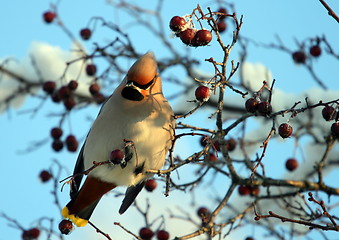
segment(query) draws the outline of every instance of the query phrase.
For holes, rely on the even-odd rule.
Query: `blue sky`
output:
[[[0,202],[0,211],[16,219],[26,228],[33,227],[40,216],[54,217],[58,221],[59,213],[50,194],[52,183],[43,184],[39,182],[38,175],[41,170],[51,168],[55,171],[57,169],[53,162],[56,158],[67,170],[62,171],[62,177],[68,176],[72,170],[77,154],[64,152],[56,154],[50,150],[49,130],[58,124],[58,118],[48,116],[52,113],[60,112],[60,108],[49,102],[45,103],[40,111],[33,115],[28,111],[39,106],[40,100],[28,98],[19,109],[10,109],[0,116],[1,164],[4,170],[0,177],[1,186],[4,190]],[[277,43],[275,36],[279,35],[284,44],[292,50],[297,48],[296,40],[301,41],[310,37],[326,35],[327,39],[335,50],[339,53],[338,34],[338,24],[326,12],[318,1],[300,0],[273,1],[267,0],[260,1],[244,0],[236,3],[237,16],[244,15],[244,22],[241,32],[244,36],[253,39],[259,43]],[[32,42],[43,42],[60,47],[65,51],[70,49],[71,41],[59,27],[45,24],[42,20],[42,13],[50,8],[49,2],[38,0],[33,2],[21,0],[14,0],[3,3],[0,12],[0,25],[2,30],[0,42],[0,59],[11,57],[19,60],[26,57]],[[159,59],[165,58],[169,54],[153,35],[136,25],[134,19],[102,1],[87,0],[83,1],[76,0],[71,2],[60,1],[58,11],[65,25],[77,36],[79,29],[85,27],[92,16],[100,16],[124,27],[140,53],[153,50]],[[290,55],[282,51],[260,47],[250,44],[247,61],[255,63],[262,63],[270,70],[277,81],[275,87],[288,96],[297,95],[305,91],[319,88],[304,68],[293,63]],[[177,38],[171,38],[171,33],[166,25],[172,16],[189,14],[196,5],[196,1],[182,1],[174,0],[165,2],[162,14],[164,21],[164,30],[176,48],[203,59],[211,57],[220,58],[220,50],[214,41],[207,48],[188,49]],[[72,113],[64,126],[67,133],[73,132],[82,141],[86,135],[91,123],[100,108],[96,106],[90,106],[88,110]],[[339,69],[332,56],[323,56],[314,62],[316,72],[334,92],[339,90],[338,78]],[[166,206],[189,206],[190,202],[184,193],[173,192],[170,198],[163,198],[161,186],[154,194],[143,193],[142,199],[148,198],[165,203],[156,208],[152,214],[156,217],[156,212],[167,211]],[[274,142],[267,156],[281,162],[293,153],[294,141]],[[97,216],[92,217],[100,223],[99,213],[109,212],[107,217],[116,216],[120,200],[105,198],[100,204]],[[20,239],[20,231],[7,226],[7,222],[0,218],[1,234],[0,239]],[[98,27],[93,39],[101,43],[106,43],[117,36],[114,32]],[[213,206],[209,198],[215,191],[215,185],[206,192],[197,191],[198,197],[196,205],[204,204]],[[184,156],[192,153],[186,148],[197,149],[197,141],[183,140],[176,151]],[[201,112],[186,121],[195,124],[213,126],[211,122],[204,121],[207,115]],[[77,239],[93,233],[93,229],[76,229],[67,239]],[[133,219],[143,220],[134,211],[124,216],[117,216],[118,221],[127,223]],[[199,67],[204,72],[213,73],[212,65],[202,61]],[[204,10],[208,6],[219,8],[215,1],[203,1],[199,4]],[[169,84],[164,87],[165,96],[175,93],[176,89]],[[112,231],[123,239],[131,239],[121,230],[115,227]],[[281,173],[281,165],[268,165],[273,174]],[[60,195],[62,205],[68,201],[68,187]],[[339,3],[334,0],[326,1],[338,14]],[[24,152],[37,141],[43,145],[28,152]],[[239,48],[235,48],[231,58],[239,61]],[[227,31],[223,36],[226,42],[230,40],[231,32]],[[169,77],[172,74],[185,77],[180,69],[178,72],[168,72]],[[245,237],[244,232],[235,232],[232,237]],[[176,227],[171,223],[166,226],[174,232]],[[152,0],[147,2],[152,8],[157,1]],[[90,50],[94,47],[89,43],[83,43]],[[140,225],[134,225],[132,230],[137,232]],[[250,228],[247,232],[252,234],[258,231]],[[114,206],[108,212],[105,204]],[[279,149],[283,148],[283,154],[276,154]],[[174,110],[178,102],[173,102]],[[193,176],[182,176],[189,179]],[[301,150],[297,154],[302,155]],[[179,198],[182,202],[176,202]]]

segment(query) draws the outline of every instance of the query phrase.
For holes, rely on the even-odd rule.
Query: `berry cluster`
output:
[[[306,61],[308,57],[312,57],[318,58],[321,54],[322,52],[321,48],[319,44],[319,41],[317,41],[317,43],[309,47],[309,56],[307,54],[303,49],[295,51],[292,53],[292,57],[295,63],[300,64],[304,64]]]
[[[144,227],[139,230],[139,235],[141,239],[146,240],[151,240],[153,238],[154,234],[154,233],[151,229],[147,227]],[[159,230],[156,235],[157,239],[158,240],[168,240],[170,236],[168,232],[164,230]]]
[[[335,120],[335,121],[331,126],[331,131],[332,135],[336,138],[339,138],[339,114],[336,109],[337,107],[335,108],[331,106],[327,105],[323,108],[322,113],[322,115],[325,120],[328,121]]]
[[[78,148],[78,142],[75,136],[73,135],[68,135],[65,140],[64,142],[60,139],[63,133],[62,129],[58,127],[54,127],[56,128],[52,128],[50,134],[53,140],[52,144],[52,148],[57,152],[61,151],[65,143],[66,146],[68,151],[72,152],[76,152]]]
[[[260,188],[257,186],[240,185],[238,188],[238,191],[239,195],[244,196],[248,195],[253,196],[258,196],[260,192]]]
[[[218,15],[217,24],[217,26],[216,26],[219,33],[220,33],[224,32],[227,28],[227,25],[225,21],[227,13],[227,10],[224,8],[220,8],[218,11],[218,13],[224,14],[222,15]]]
[[[270,115],[272,111],[272,107],[270,103],[267,101],[260,101],[255,98],[249,98],[245,103],[245,107],[247,111],[247,112],[254,113],[258,113],[261,115],[266,116]]]
[[[212,39],[212,35],[211,31],[204,29],[202,29],[198,30],[192,27],[191,28],[192,22],[191,20],[187,21],[186,20],[185,18],[178,16],[174,16],[170,21],[169,25],[170,29],[174,32],[177,37],[179,37],[184,44],[194,47],[205,46],[210,43]]]

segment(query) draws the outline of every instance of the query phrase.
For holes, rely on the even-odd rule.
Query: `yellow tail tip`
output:
[[[77,227],[84,227],[88,222],[88,220],[80,218],[80,217],[74,215],[69,213],[69,208],[68,210],[67,206],[62,209],[62,216],[67,219],[71,220]]]

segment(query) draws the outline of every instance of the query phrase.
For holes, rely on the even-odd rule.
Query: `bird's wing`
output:
[[[84,170],[84,158],[83,154],[84,148],[86,142],[85,142],[82,147],[78,156],[76,164],[74,168],[73,175],[74,176],[75,176],[71,184],[70,191],[70,195],[72,200],[75,196],[76,196],[80,188],[81,181],[83,177],[83,174],[81,174]]]
[[[145,181],[143,181],[137,184],[138,185],[128,187],[126,191],[125,198],[124,198],[121,206],[119,210],[119,213],[122,214],[125,212],[134,201],[137,196],[144,186],[145,185]]]

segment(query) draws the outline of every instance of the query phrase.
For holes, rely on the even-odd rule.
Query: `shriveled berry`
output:
[[[294,158],[289,158],[286,162],[285,164],[286,168],[290,171],[294,171],[298,166],[298,161]]]
[[[202,147],[205,147],[206,146],[208,142],[208,138],[206,136],[202,136],[200,139],[200,143]]]
[[[246,237],[246,239],[244,240],[254,240],[254,238],[252,237]]]
[[[44,91],[49,94],[51,94],[55,91],[56,85],[57,84],[53,81],[47,81],[43,83],[43,91]]]
[[[51,11],[47,11],[43,13],[43,18],[46,23],[50,23],[53,22],[53,21],[56,16],[57,15],[53,12]]]
[[[110,154],[110,161],[114,164],[119,164],[124,160],[125,156],[124,152],[119,149],[115,149],[117,150],[113,150]]]
[[[217,12],[225,14],[227,14],[227,10],[224,8],[219,8],[219,10]],[[219,20],[222,20],[226,18],[226,16],[224,15],[217,15],[219,16]]]
[[[235,139],[231,138],[227,140],[226,143],[226,147],[228,151],[233,151],[236,147],[237,143]]]
[[[72,222],[69,220],[64,219],[59,223],[58,227],[61,233],[67,235],[74,229]]]
[[[243,196],[248,195],[252,192],[251,191],[249,187],[245,185],[241,185],[238,187],[238,191],[239,195]]]
[[[45,170],[42,170],[39,175],[40,180],[44,183],[49,181],[52,177],[52,175],[49,171]]]
[[[258,107],[258,103],[259,104],[257,100],[254,98],[249,98],[245,103],[245,107],[247,112],[253,113],[257,111]]]
[[[56,103],[58,103],[62,100],[61,99],[59,95],[58,92],[57,92],[53,93],[53,95],[51,97],[52,101]]]
[[[64,105],[67,110],[69,110],[73,109],[73,108],[76,104],[75,99],[72,97],[68,97],[70,98],[65,99],[63,102]]]
[[[106,101],[106,97],[101,93],[100,92],[94,95],[95,101],[96,103],[101,104],[105,102]]]
[[[179,32],[182,31],[183,28],[186,24],[186,20],[183,18],[179,16],[174,16],[170,21],[169,26],[171,30],[175,32]]]
[[[208,87],[204,86],[199,86],[195,91],[195,96],[197,100],[202,101],[206,101],[209,99],[211,92],[210,94],[210,89]]]
[[[57,127],[53,127],[55,128],[52,128],[50,133],[52,138],[54,139],[58,139],[62,136],[63,132],[61,128]]]
[[[309,50],[311,55],[314,57],[318,57],[320,56],[322,51],[321,50],[320,46],[319,45],[315,45],[309,48],[311,49]]]
[[[207,159],[211,162],[217,162],[217,158],[213,153],[209,153]]]
[[[40,235],[40,230],[37,228],[33,228],[28,230],[23,231],[22,235],[22,239],[25,240],[30,240],[37,239]]]
[[[226,30],[227,26],[226,22],[224,21],[218,21],[217,24],[217,29],[219,32],[220,33],[224,32]]]
[[[70,90],[72,91],[76,90],[78,86],[78,82],[76,80],[72,80],[67,84],[69,85],[67,85]]]
[[[209,210],[205,207],[200,207],[197,212],[197,215],[201,218],[208,218],[210,215],[211,214]]]
[[[65,139],[67,150],[68,148],[68,151],[72,152],[76,152],[78,147],[78,141],[77,141],[75,136],[73,135],[69,135],[68,137],[67,135],[66,141]]]
[[[333,135],[337,138],[339,138],[339,122],[336,122],[332,124],[331,127],[331,131]]]
[[[192,43],[192,46],[204,46],[211,42],[212,38],[212,34],[209,30],[203,29],[199,30],[195,33]]]
[[[279,134],[282,138],[287,138],[291,136],[293,132],[293,130],[292,125],[291,127],[288,123],[284,123],[280,125],[278,130]]]
[[[157,186],[157,182],[153,179],[148,179],[145,184],[145,189],[150,192],[151,192],[155,189],[156,189]]]
[[[305,63],[306,59],[306,54],[302,51],[297,51],[292,53],[292,57],[295,62],[295,63],[299,63],[300,64]]]
[[[330,106],[326,105],[323,109],[322,111],[322,115],[325,120],[328,121],[332,120],[334,119],[336,115],[336,111],[335,108],[334,108]]]
[[[69,88],[67,87],[69,86],[62,86],[58,91],[59,98],[62,99],[66,99],[70,97],[71,96],[71,92]]]
[[[144,240],[150,240],[153,236],[154,234],[152,230],[146,227],[144,227],[139,230],[139,234],[140,238],[142,238]]]
[[[270,115],[272,111],[272,107],[270,103],[266,101],[262,101],[264,102],[260,102],[258,105],[258,112],[262,115],[267,116],[265,115]]]
[[[168,240],[170,236],[168,232],[164,230],[161,230],[157,232],[157,240]]]
[[[59,139],[55,139],[52,143],[52,148],[57,152],[61,151],[63,147],[63,142]]]
[[[100,86],[96,83],[94,83],[90,85],[89,90],[89,92],[92,93],[90,94],[94,96],[98,94],[100,90]]]
[[[195,35],[196,31],[193,29],[189,28],[185,30],[181,32],[180,32],[179,36],[182,42],[187,45],[191,45]]]
[[[260,190],[259,186],[249,186],[250,194],[252,196],[258,196],[260,194]]]
[[[92,33],[90,29],[88,28],[84,28],[80,30],[80,35],[83,40],[86,40],[90,39]]]
[[[92,76],[94,76],[96,74],[97,70],[97,68],[95,64],[88,64],[86,67],[85,72],[86,70],[87,75]]]

